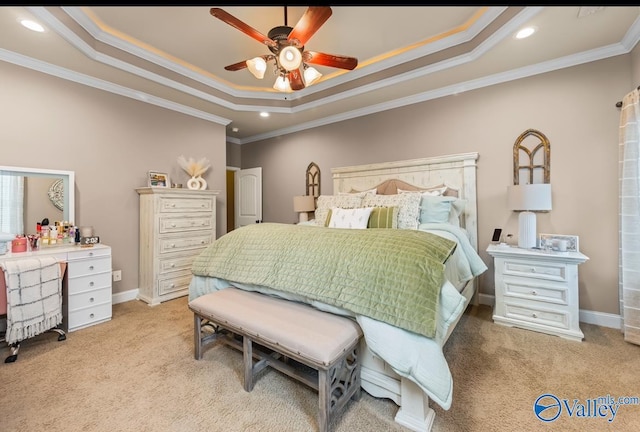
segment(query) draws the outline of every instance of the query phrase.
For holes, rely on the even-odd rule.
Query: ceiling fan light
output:
[[[312,67],[306,67],[303,74],[305,82],[307,86],[312,84],[314,83],[322,77],[322,74],[314,68]]]
[[[273,88],[276,90],[283,92],[288,92],[292,91],[288,77],[284,76],[285,75],[281,75],[279,76],[278,76],[274,84]]]
[[[292,46],[286,46],[279,52],[278,58],[280,66],[289,71],[295,70],[300,67],[302,60],[302,54],[300,50]]]
[[[263,79],[266,69],[266,61],[261,57],[255,57],[255,58],[247,60],[246,63],[248,69],[255,77],[259,79]]]

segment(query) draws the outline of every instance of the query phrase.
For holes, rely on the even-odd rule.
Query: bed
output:
[[[302,255],[307,248],[316,266],[320,256],[311,255],[316,248],[331,248],[330,244],[341,244],[343,237],[375,236],[374,242],[390,240],[389,248],[401,236],[401,242],[414,241],[413,235],[420,237],[416,241],[435,241],[442,250],[442,275],[435,269],[437,292],[433,309],[428,303],[425,310],[433,310],[430,332],[423,332],[421,327],[407,327],[404,322],[388,321],[364,308],[351,307],[351,302],[333,302],[326,296],[314,296],[317,292],[292,290],[290,280],[286,288],[265,278],[251,278],[259,266],[245,265],[241,277],[235,273],[215,273],[235,256],[246,264],[253,256],[253,246],[228,244],[235,237],[225,234],[194,260],[193,276],[189,289],[189,299],[229,286],[258,291],[290,300],[305,302],[327,312],[351,316],[358,321],[365,334],[361,374],[362,388],[374,397],[389,398],[399,406],[395,421],[414,431],[430,431],[436,413],[429,407],[430,399],[445,409],[449,409],[453,395],[453,381],[442,349],[466,308],[476,297],[476,277],[487,269],[477,253],[476,152],[455,155],[337,168],[332,169],[334,195],[319,197],[314,220],[289,227],[284,224],[249,229],[257,230],[246,237],[252,240],[262,231],[280,230],[268,246],[277,248],[277,238],[282,236],[292,245],[300,234],[314,237],[314,246],[300,249]],[[361,224],[363,219],[373,228],[393,227],[398,229],[344,230],[346,224]],[[375,209],[378,216],[383,213],[382,226],[372,224],[374,210],[362,215],[363,209]],[[290,251],[269,265],[279,268],[279,263],[294,259]],[[231,255],[215,260],[220,252],[214,250],[216,244],[227,253],[237,247]],[[328,245],[321,244],[326,235],[333,236]],[[366,285],[349,273],[355,284]],[[384,302],[392,303],[394,296],[386,296]],[[299,286],[307,285],[298,274]],[[315,268],[304,263],[307,272]],[[345,267],[342,271],[346,274],[353,271]],[[375,292],[375,296],[385,295],[380,292]],[[280,247],[278,251],[291,248]]]

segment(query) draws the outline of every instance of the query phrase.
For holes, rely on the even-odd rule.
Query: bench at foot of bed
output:
[[[327,432],[334,413],[341,409],[351,399],[357,400],[360,395],[360,367],[359,350],[362,331],[354,320],[320,311],[310,306],[265,295],[229,287],[225,289],[201,296],[189,302],[189,308],[194,314],[194,354],[196,359],[201,359],[204,349],[219,339],[243,352],[244,360],[244,389],[248,392],[252,390],[257,373],[269,366],[317,390],[319,395],[318,425],[321,432]],[[312,372],[295,366],[295,362],[308,366]],[[213,333],[205,328],[210,325],[214,328]]]

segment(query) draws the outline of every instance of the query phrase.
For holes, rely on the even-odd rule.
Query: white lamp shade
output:
[[[308,86],[312,84],[322,77],[322,74],[314,68],[312,67],[308,67],[304,69],[303,77],[304,75],[305,84]]]
[[[289,71],[299,68],[302,62],[302,55],[301,51],[297,48],[293,46],[285,46],[280,52],[278,56],[278,61],[281,67]]]
[[[314,196],[310,195],[303,196],[294,196],[293,198],[294,212],[310,212],[315,210],[315,201]]]
[[[276,80],[273,87],[275,89],[284,92],[292,91],[288,77],[284,76],[285,75],[280,75]]]
[[[248,69],[255,77],[259,79],[263,79],[266,69],[266,61],[261,57],[255,57],[255,58],[247,60],[246,63]]]
[[[543,184],[534,184],[516,185],[508,186],[508,206],[511,210],[518,211],[548,211],[552,209],[552,204],[551,185],[547,183]]]

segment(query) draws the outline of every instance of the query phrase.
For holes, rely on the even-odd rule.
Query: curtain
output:
[[[624,339],[629,342],[640,345],[640,92],[636,89],[624,97],[621,113],[619,136],[619,220],[620,225],[619,240],[619,289],[623,322]]]
[[[2,174],[0,172],[0,232],[15,234],[24,234],[24,219],[23,214],[24,192],[24,177]]]

